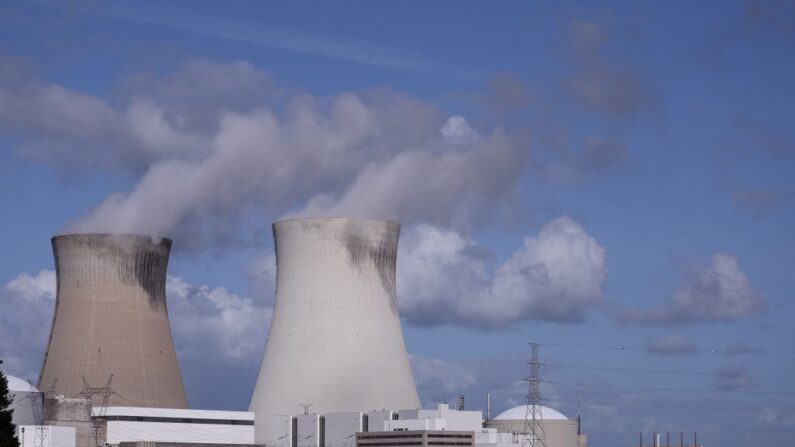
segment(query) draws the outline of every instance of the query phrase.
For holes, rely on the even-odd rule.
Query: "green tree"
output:
[[[3,371],[0,371],[0,447],[19,447],[19,441],[16,432],[16,428],[12,421],[13,408],[10,408],[12,401],[11,395],[8,388],[8,381]],[[0,360],[1,365],[3,360]]]

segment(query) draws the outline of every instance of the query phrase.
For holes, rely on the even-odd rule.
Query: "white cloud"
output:
[[[626,310],[619,314],[619,319],[628,322],[646,322],[660,325],[695,322],[721,322],[732,321],[762,313],[767,310],[767,299],[753,287],[749,279],[741,269],[736,258],[730,254],[715,253],[710,265],[693,267],[688,273],[684,285],[675,291],[668,303],[645,311],[639,310]]]
[[[444,125],[440,130],[442,137],[448,142],[455,144],[466,144],[474,142],[478,138],[478,134],[471,127],[465,118],[460,116],[452,116],[447,119]]]
[[[272,312],[271,308],[257,303],[252,299],[239,296],[221,287],[212,288],[206,285],[196,286],[188,283],[179,277],[169,276],[167,280],[167,292],[170,315],[176,347],[186,357],[197,356],[204,358],[209,355],[230,361],[259,363],[263,349]]]
[[[176,10],[160,7],[155,11],[147,12],[137,8],[114,8],[113,15],[126,20],[158,25],[226,40],[242,42],[262,47],[275,48],[356,63],[441,78],[469,82],[476,82],[479,74],[442,64],[417,52],[389,47],[372,42],[335,36],[321,33],[265,25],[258,23],[230,20],[229,16],[222,19],[198,14],[190,10]]]
[[[6,284],[6,289],[17,296],[29,301],[50,301],[55,299],[56,289],[56,277],[54,271],[45,269],[40,271],[35,277],[27,273],[21,273]]]
[[[36,275],[21,273],[0,288],[0,321],[0,356],[4,361],[3,367],[8,373],[37,382],[52,317],[56,287],[55,272],[50,270],[42,270]]]
[[[574,219],[564,216],[551,221],[543,227],[537,236],[525,238],[522,247],[515,250],[510,258],[489,272],[483,252],[475,242],[464,238],[455,232],[443,230],[429,225],[421,225],[407,229],[402,239],[398,263],[398,291],[402,316],[410,323],[422,325],[452,324],[485,328],[497,328],[532,319],[561,322],[582,321],[588,308],[599,305],[603,299],[602,290],[606,275],[605,251]]]
[[[463,393],[470,392],[477,388],[479,384],[479,378],[476,370],[466,365],[420,355],[411,355],[410,360],[414,378],[422,399],[423,407],[432,407],[441,402],[448,402],[452,403],[457,396]]]

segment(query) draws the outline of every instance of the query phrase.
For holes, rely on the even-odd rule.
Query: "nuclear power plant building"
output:
[[[107,404],[114,405],[150,407],[187,408],[187,403],[170,329],[165,294],[166,273],[171,245],[170,239],[152,240],[148,237],[132,235],[92,234],[74,234],[52,237],[52,243],[56,267],[57,293],[53,321],[39,381],[39,389],[70,397],[78,396],[88,388],[110,387],[113,391]]]
[[[54,315],[38,387],[11,376],[9,383],[14,399],[14,421],[22,447],[421,447],[520,447],[532,444],[527,427],[528,406],[522,405],[504,412],[492,421],[489,397],[485,422],[480,411],[465,410],[462,395],[456,410],[443,403],[432,409],[422,409],[409,362],[397,307],[396,262],[400,225],[389,221],[336,218],[289,219],[273,224],[277,268],[275,301],[264,356],[248,411],[188,409],[173,342],[166,302],[166,273],[172,241],[135,235],[77,234],[52,237],[57,283]],[[546,447],[586,447],[588,438],[580,432],[580,419],[569,419],[553,409],[540,406],[538,425],[544,429]]]
[[[255,412],[255,438],[257,444],[273,444],[274,440],[288,435],[285,416],[303,413],[302,406],[312,413],[359,412],[386,409],[418,409],[420,405],[405,346],[397,308],[395,278],[396,256],[400,225],[394,222],[335,218],[285,220],[273,224],[277,266],[276,300],[264,357],[250,408]]]

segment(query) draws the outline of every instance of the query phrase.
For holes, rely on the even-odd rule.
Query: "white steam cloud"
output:
[[[329,97],[316,97],[279,86],[268,74],[244,62],[224,64],[195,60],[163,78],[139,76],[122,85],[130,100],[117,108],[98,98],[18,75],[10,63],[0,74],[0,94],[13,100],[0,107],[0,125],[30,136],[24,152],[50,162],[89,169],[115,167],[140,176],[131,190],[113,193],[85,215],[68,223],[67,232],[119,232],[174,237],[178,249],[205,249],[257,237],[269,221],[287,216],[339,216],[394,219],[404,224],[400,261],[402,309],[407,322],[420,325],[447,324],[494,328],[531,319],[564,322],[582,321],[586,310],[601,303],[606,270],[605,251],[576,221],[564,216],[549,223],[534,237],[530,237],[492,272],[482,250],[468,234],[491,215],[523,212],[513,199],[530,161],[524,142],[500,127],[477,129],[463,116],[449,116],[433,104],[386,89],[343,93]],[[246,305],[243,299],[218,290],[192,289],[171,280],[177,304],[199,293],[229,316]],[[81,122],[59,128],[47,113],[37,113],[38,107],[80,117]],[[263,289],[257,276],[273,273],[265,264],[252,266],[256,289]],[[226,344],[218,347],[229,353],[250,349]],[[190,328],[222,323],[205,321],[191,323]]]
[[[132,191],[113,193],[89,213],[68,224],[68,232],[123,232],[153,235],[189,234],[190,243],[201,244],[233,229],[249,212],[266,221],[287,215],[333,215],[398,219],[405,223],[427,221],[446,227],[466,227],[476,210],[508,198],[527,166],[527,151],[499,128],[480,135],[462,116],[447,116],[435,106],[389,90],[350,92],[327,98],[277,91],[271,78],[246,63],[220,64],[198,61],[163,79],[137,78],[130,82],[131,101],[121,113],[98,99],[39,82],[24,81],[34,102],[25,102],[26,95],[14,92],[15,103],[26,112],[18,116],[8,109],[0,117],[18,130],[27,129],[41,136],[27,150],[36,157],[87,166],[93,163],[125,167],[142,174]],[[69,114],[83,116],[86,121],[69,129],[55,128],[32,108],[71,107]],[[246,101],[235,94],[225,103],[220,93],[229,92],[236,85],[251,90],[258,101]],[[63,90],[58,97],[72,99],[56,102],[51,90]],[[50,141],[64,139],[65,146],[55,147]],[[90,148],[82,151],[68,149],[79,145]],[[217,78],[220,73],[227,77],[222,84]],[[207,98],[192,92],[206,91]]]

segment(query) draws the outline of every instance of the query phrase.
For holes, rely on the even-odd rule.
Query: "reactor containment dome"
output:
[[[400,227],[396,222],[334,218],[284,220],[273,224],[277,269],[276,295],[273,315],[263,361],[250,408],[255,412],[255,441],[264,445],[283,435],[281,417],[303,413],[302,405],[314,413],[371,411],[375,409],[418,409],[420,405],[406,350],[397,307],[395,281],[397,245]]]
[[[166,273],[171,245],[170,239],[153,240],[146,236],[113,234],[71,234],[52,237],[57,279],[57,291],[54,315],[39,382],[39,389],[53,392],[72,398],[84,393],[85,398],[99,398],[93,394],[109,387],[112,391],[107,404],[125,406],[186,408],[187,404],[169,323],[165,291]]]

